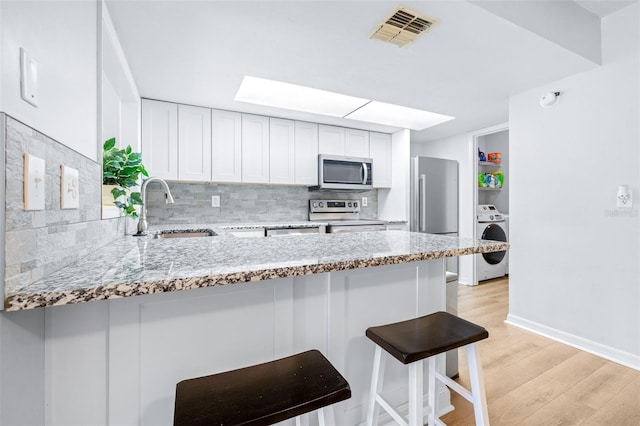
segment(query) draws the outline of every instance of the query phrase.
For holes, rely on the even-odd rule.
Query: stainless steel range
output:
[[[329,223],[326,229],[327,233],[357,232],[368,231],[379,231],[386,230],[386,226],[385,221],[360,219],[360,202],[356,200],[309,200],[309,220]]]

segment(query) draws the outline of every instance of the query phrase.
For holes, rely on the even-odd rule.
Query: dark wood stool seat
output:
[[[432,314],[409,320],[366,329],[366,336],[376,344],[375,350],[366,426],[376,426],[378,421],[379,408],[384,408],[398,423],[410,426],[421,426],[425,424],[423,409],[423,360],[428,359],[428,406],[426,422],[430,425],[444,425],[439,419],[438,395],[437,381],[442,383],[462,396],[473,404],[476,425],[489,426],[489,420],[480,359],[476,342],[488,338],[488,331],[482,327],[446,312],[437,312]],[[384,374],[384,361],[383,350],[408,367],[409,381],[408,420],[404,418],[382,395],[382,389]],[[435,360],[439,354],[443,358],[446,351],[466,346],[472,392],[438,371]]]
[[[423,359],[488,338],[488,331],[482,327],[446,312],[438,312],[422,317],[386,325],[371,327],[366,330],[366,336],[384,349],[390,354],[404,364],[408,364]]]
[[[350,398],[351,392],[348,382],[318,350],[312,350],[270,362],[213,375],[190,379],[179,382],[176,387],[174,422],[175,426],[210,425],[265,425],[280,422]]]

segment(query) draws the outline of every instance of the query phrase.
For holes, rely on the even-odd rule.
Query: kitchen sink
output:
[[[217,236],[217,233],[210,229],[187,229],[185,230],[166,230],[158,232],[154,234],[154,238],[159,239],[182,238],[206,237]]]

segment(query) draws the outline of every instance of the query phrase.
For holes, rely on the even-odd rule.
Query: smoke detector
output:
[[[422,34],[430,29],[436,22],[436,20],[425,15],[405,7],[399,7],[387,18],[382,23],[378,25],[375,31],[371,34],[370,38],[396,45],[402,47],[412,42]]]

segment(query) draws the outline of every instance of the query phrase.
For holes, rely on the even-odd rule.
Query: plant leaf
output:
[[[132,202],[132,204],[141,205],[142,205],[142,201],[141,194],[138,192],[133,192],[130,194],[130,198]]]
[[[118,187],[111,189],[111,192],[115,200],[121,196],[126,194],[126,192],[125,190]]]
[[[115,136],[114,138],[111,138],[104,142],[103,149],[104,151],[108,151],[110,150],[115,146],[116,142]]]

